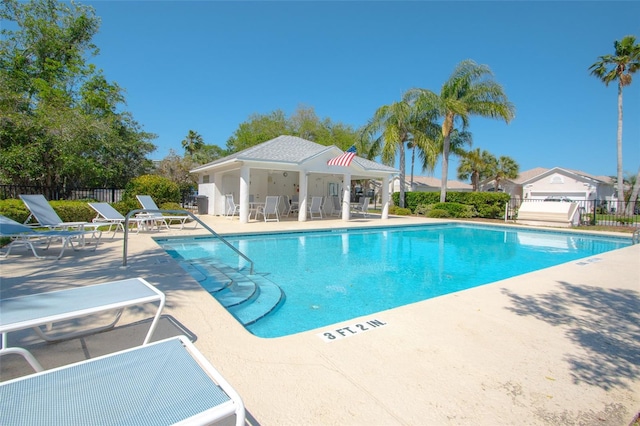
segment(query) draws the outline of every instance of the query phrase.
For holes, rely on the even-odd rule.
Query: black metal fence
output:
[[[121,201],[125,190],[118,188],[74,188],[54,187],[21,185],[0,185],[0,199],[19,199],[19,194],[42,194],[49,200],[93,200],[101,202],[113,203]],[[196,205],[196,195],[191,192],[186,192],[181,194],[181,206],[185,208],[194,208]]]
[[[114,188],[74,188],[20,185],[0,185],[0,199],[18,199],[20,194],[42,194],[49,200],[78,200],[89,199],[103,202],[114,203],[122,200],[124,189]]]
[[[580,225],[587,226],[623,226],[640,227],[640,201],[636,201],[630,210],[627,203],[605,200],[571,200],[567,198],[556,198],[546,200],[511,200],[505,210],[506,219],[511,220],[517,220],[517,213],[522,203],[537,202],[573,202],[578,203],[578,209],[580,216],[579,221]]]

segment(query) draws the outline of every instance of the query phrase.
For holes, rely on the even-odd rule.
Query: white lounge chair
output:
[[[107,232],[109,232],[113,229],[112,239],[120,228],[124,233],[124,227],[125,217],[108,203],[88,203],[90,207],[97,212],[97,216],[93,220],[93,222],[101,225],[109,225],[109,228]],[[136,225],[137,234],[141,228],[148,224],[149,220],[142,217],[129,217],[128,223]]]
[[[86,236],[91,235],[91,241],[94,250],[96,249],[101,237],[101,231],[97,230],[65,230],[55,229],[39,231],[29,226],[17,222],[4,216],[0,215],[0,236],[11,238],[11,242],[3,248],[7,251],[3,254],[0,254],[0,257],[7,257],[15,246],[24,246],[31,250],[35,257],[43,259],[48,257],[37,254],[34,244],[46,244],[45,250],[49,248],[51,244],[54,240],[62,240],[62,247],[56,259],[60,259],[64,253],[65,249],[70,246],[75,250],[74,242],[77,242],[76,246],[83,246],[87,245]]]
[[[366,217],[368,216],[368,212],[370,199],[369,197],[363,197],[361,203],[357,204],[359,205],[354,206],[353,210],[355,213],[359,213]]]
[[[25,222],[26,225],[31,219],[35,219],[36,223],[33,223],[34,226],[45,227],[52,229],[61,229],[65,230],[72,229],[96,229],[99,225],[88,222],[65,222],[60,218],[51,205],[42,194],[27,195],[21,194],[19,196],[29,210],[30,214]]]
[[[323,197],[313,196],[311,202],[309,209],[310,218],[312,219],[316,218],[323,219],[322,206]]]
[[[265,200],[264,206],[259,206],[256,216],[261,215],[263,216],[265,222],[272,221],[279,221],[279,202],[280,196],[267,196]]]
[[[137,217],[154,220],[157,225],[161,223],[165,225],[167,229],[170,229],[170,225],[174,222],[180,223],[180,230],[184,229],[185,222],[191,217],[187,215],[163,215],[151,196],[147,195],[137,195],[136,197],[146,212]],[[197,226],[197,222],[195,222],[195,226]]]
[[[0,299],[0,332],[2,336],[2,344],[0,348],[0,355],[11,353],[22,355],[37,372],[43,369],[25,348],[6,346],[8,333],[32,328],[38,336],[49,342],[54,342],[97,333],[114,327],[120,318],[124,308],[150,303],[158,303],[158,308],[143,344],[149,342],[158,322],[165,303],[165,295],[140,277],[49,292],[32,294],[6,299]],[[115,319],[109,324],[93,328],[70,332],[66,329],[61,333],[56,331],[55,323],[116,310]],[[41,329],[45,324],[47,329]]]
[[[127,425],[142,424],[210,424],[235,415],[235,425],[240,426],[245,424],[245,409],[241,398],[227,381],[195,347],[185,336],[178,336],[153,343],[7,381],[0,383],[0,411],[3,425],[52,424],[56,423],[75,424]]]
[[[236,215],[239,215],[239,205],[235,204],[233,194],[226,194],[225,197],[225,216],[226,216],[231,219]]]

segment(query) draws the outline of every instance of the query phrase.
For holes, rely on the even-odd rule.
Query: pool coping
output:
[[[165,313],[195,336],[195,344],[241,394],[248,408],[251,424],[570,424],[593,422],[618,425],[630,423],[640,408],[640,367],[634,353],[640,353],[637,324],[640,295],[640,244],[598,255],[599,260],[582,265],[572,262],[510,279],[431,299],[324,328],[278,338],[262,339],[250,334],[155,244],[152,233],[130,236],[128,267],[122,268],[122,236],[105,240],[96,252],[74,252],[57,262],[41,261],[21,253],[0,261],[2,272],[1,296],[78,285],[141,275],[168,295]],[[136,343],[137,331],[125,326],[148,317],[146,312],[125,313],[120,330],[54,345],[42,345],[29,333],[10,335],[10,342],[26,342],[46,368]],[[377,219],[345,223],[337,219],[302,223],[241,223],[224,218],[202,217],[218,232],[265,231],[340,226],[368,226]],[[384,326],[327,342],[321,334],[368,321],[381,321]],[[10,360],[1,365],[2,380],[26,372],[20,361]],[[388,224],[436,222],[423,218],[393,218]],[[203,229],[165,232],[161,234],[172,236],[203,234]],[[574,302],[591,296],[599,309]],[[619,322],[617,330],[607,327],[611,320]],[[542,302],[553,305],[556,310],[548,310]]]

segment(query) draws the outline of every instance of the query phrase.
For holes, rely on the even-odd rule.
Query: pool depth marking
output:
[[[377,319],[372,319],[367,321],[353,324],[322,332],[316,335],[326,342],[325,343],[356,335],[387,325],[387,323]]]

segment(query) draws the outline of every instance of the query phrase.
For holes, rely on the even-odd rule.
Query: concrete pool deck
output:
[[[151,240],[155,236],[205,235],[203,228],[144,233],[129,236],[127,268],[122,267],[122,232],[112,240],[106,232],[97,251],[68,252],[58,261],[37,259],[20,248],[0,262],[0,294],[2,298],[140,276],[156,286],[168,296],[163,318],[154,340],[184,332],[194,338],[196,346],[241,394],[247,408],[249,424],[272,425],[573,425],[577,424],[628,425],[640,409],[640,244],[475,288],[359,318],[320,329],[274,339],[261,339],[249,333]],[[31,331],[9,333],[9,345],[27,346],[46,369],[140,344],[149,325],[153,309],[128,310],[114,330],[54,344],[45,344]],[[393,217],[385,222],[376,218],[343,220],[261,222],[240,223],[236,220],[202,215],[201,219],[220,234],[288,230],[429,223],[430,219]],[[0,381],[32,372],[20,356],[8,355],[0,358]],[[340,334],[339,328],[347,337],[327,341],[321,337],[324,333]],[[358,332],[356,324],[370,325],[368,332]]]

